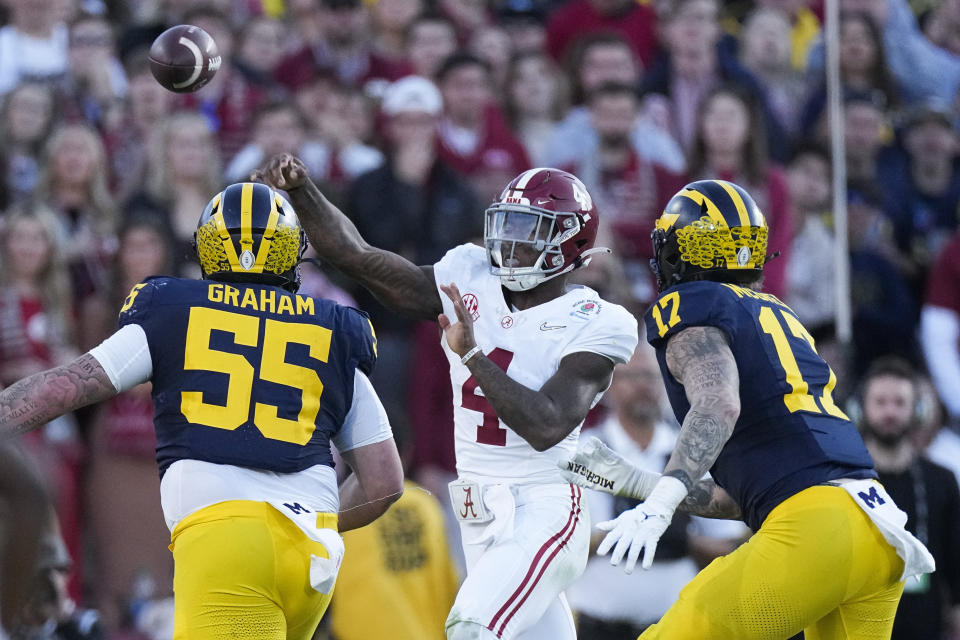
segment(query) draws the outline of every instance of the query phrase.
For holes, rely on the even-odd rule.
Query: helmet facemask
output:
[[[576,268],[577,263],[565,264],[561,243],[581,231],[582,224],[575,213],[554,212],[534,206],[513,204],[496,203],[485,211],[484,244],[490,256],[492,273],[500,278],[502,285],[512,291],[522,291],[531,289],[552,278]],[[531,253],[524,248],[529,246],[537,256],[532,265],[520,266],[525,255]]]

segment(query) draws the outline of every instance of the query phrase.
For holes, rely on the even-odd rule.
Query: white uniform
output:
[[[589,520],[580,489],[565,482],[555,463],[575,453],[580,427],[548,451],[539,452],[496,417],[469,371],[442,340],[449,361],[453,394],[457,467],[459,478],[471,484],[451,487],[454,508],[462,519],[489,512],[491,519],[460,521],[468,573],[446,624],[467,620],[486,627],[501,638],[532,638],[574,638],[573,622],[561,592],[581,574],[588,558]],[[433,268],[437,284],[456,283],[474,323],[474,337],[486,356],[505,369],[508,376],[530,389],[538,389],[556,373],[564,356],[579,352],[598,353],[619,364],[630,359],[638,342],[636,319],[622,307],[603,301],[592,288],[573,286],[563,296],[529,309],[514,311],[505,302],[499,278],[491,274],[487,250],[475,245],[463,245],[450,250]],[[445,314],[456,317],[452,304],[441,291]]]

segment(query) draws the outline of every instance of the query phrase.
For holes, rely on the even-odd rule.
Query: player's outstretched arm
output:
[[[672,375],[683,384],[690,408],[684,419],[675,448],[664,470],[664,475],[676,478],[691,492],[713,464],[732,433],[740,411],[739,390],[739,376],[736,363],[722,330],[714,327],[688,327],[670,338],[666,350],[666,363]]]
[[[35,374],[21,380],[0,392],[0,441],[14,437],[47,423],[54,418],[87,405],[103,401],[115,395],[117,391],[98,360],[87,352],[68,364]]]
[[[570,354],[562,359],[556,373],[538,390],[532,389],[512,379],[496,364],[478,350],[465,363],[499,418],[538,451],[545,451],[563,440],[583,421],[597,395],[609,386],[614,366],[613,361],[599,354],[584,351]],[[457,318],[455,323],[443,313],[437,317],[451,350],[463,357],[476,347],[471,316],[465,309],[459,289],[452,283],[439,287],[453,304]]]
[[[403,471],[395,442],[392,438],[340,453],[354,473],[347,478],[340,487],[340,510],[338,514],[338,528],[341,533],[364,526],[374,521],[388,509],[403,493]]]
[[[280,154],[269,161],[266,168],[253,174],[252,179],[261,181],[287,192],[307,237],[319,256],[365,287],[387,307],[398,312],[423,318],[434,319],[442,310],[441,301],[434,282],[432,266],[418,266],[398,255],[369,245],[362,237],[353,223],[323,195],[309,177],[306,167],[299,159],[289,154]]]

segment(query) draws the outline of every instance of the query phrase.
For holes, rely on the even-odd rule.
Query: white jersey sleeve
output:
[[[583,351],[595,353],[605,356],[618,365],[630,360],[638,344],[638,324],[636,318],[623,307],[598,299],[594,301],[586,300],[579,306],[596,305],[597,311],[585,315],[576,306],[570,316],[576,318],[581,315],[586,325],[583,330],[576,333],[573,339],[563,350],[561,357]]]
[[[149,380],[152,375],[152,360],[146,334],[139,324],[127,324],[88,352],[100,363],[118,392],[122,392]]]
[[[354,390],[352,404],[341,428],[332,440],[338,451],[343,452],[384,441],[392,437],[392,430],[384,408],[367,376],[358,370],[354,377]]]

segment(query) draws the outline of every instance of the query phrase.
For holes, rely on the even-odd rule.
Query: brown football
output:
[[[158,82],[168,90],[179,93],[193,92],[206,85],[212,78],[222,63],[216,44],[211,36],[199,27],[191,25],[177,25],[166,30],[155,39],[150,49],[149,60],[152,73]]]

